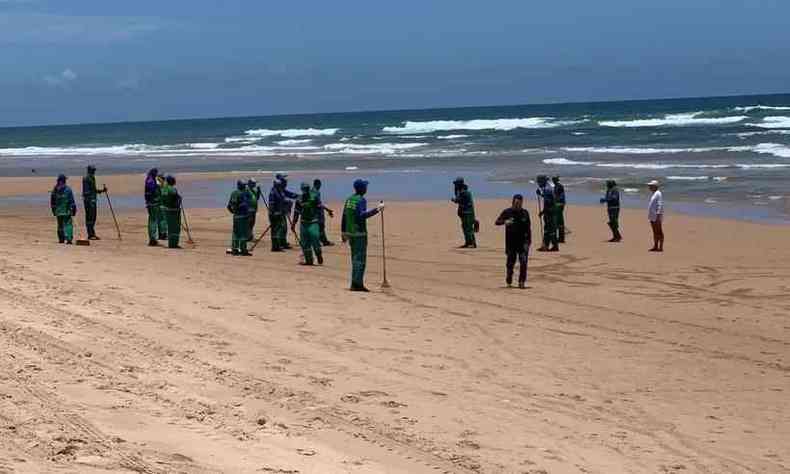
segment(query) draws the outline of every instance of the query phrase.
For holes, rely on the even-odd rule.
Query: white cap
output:
[[[654,186],[658,187],[660,185],[659,181],[655,180],[652,180],[646,184],[649,186]]]

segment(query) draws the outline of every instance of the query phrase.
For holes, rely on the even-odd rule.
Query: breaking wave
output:
[[[790,129],[790,117],[784,116],[770,116],[764,118],[762,123],[753,125],[758,127],[772,129]]]
[[[699,153],[724,150],[728,150],[727,147],[690,148],[641,148],[616,146],[618,147],[565,147],[561,149],[570,152],[602,153],[619,154],[666,154],[689,153]]]
[[[756,110],[784,111],[790,110],[790,106],[773,106],[755,105],[750,106],[735,107],[731,110],[738,112],[745,112],[747,113]]]
[[[407,121],[401,126],[391,126],[383,128],[383,132],[397,134],[430,133],[458,130],[489,130],[508,131],[516,129],[540,129],[561,127],[581,123],[577,121],[559,121],[549,117],[534,117],[530,118],[500,119],[479,119],[463,121],[455,120],[419,121]]]
[[[243,133],[248,136],[259,137],[280,136],[288,138],[314,136],[330,136],[336,134],[339,129],[335,128],[320,129],[310,128],[305,129],[286,129],[282,130],[262,129],[257,129],[247,130]]]
[[[623,127],[627,128],[646,127],[679,126],[720,125],[738,123],[748,118],[747,116],[740,116],[718,117],[713,118],[707,117],[699,117],[705,112],[695,112],[691,113],[669,114],[661,118],[611,121],[603,121],[599,122],[599,126],[612,127]]]
[[[627,163],[591,162],[575,161],[562,158],[543,159],[543,164],[566,166],[591,166],[605,168],[619,168],[649,170],[684,169],[759,169],[786,168],[790,167],[790,163],[752,164],[695,164],[673,163]]]

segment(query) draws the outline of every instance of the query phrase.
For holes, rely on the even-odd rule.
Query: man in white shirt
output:
[[[649,250],[653,252],[663,252],[664,237],[662,225],[664,209],[663,196],[659,188],[659,181],[653,180],[647,184],[652,194],[649,203],[648,212],[648,216],[653,233],[654,246]]]

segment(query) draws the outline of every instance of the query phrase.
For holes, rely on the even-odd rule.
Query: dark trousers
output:
[[[565,243],[565,223],[564,214],[565,204],[556,204],[554,211],[555,215],[554,217],[558,243]]]
[[[88,237],[95,237],[95,225],[97,218],[97,203],[96,199],[84,199],[85,220]]]
[[[661,215],[656,221],[650,221],[653,233],[654,243],[654,248],[663,249],[664,237]]]
[[[250,240],[254,240],[255,236],[254,230],[256,222],[257,212],[250,212],[248,217],[249,221],[249,234]]]
[[[507,284],[512,284],[515,265],[518,260],[519,264],[519,283],[521,284],[526,283],[528,266],[528,252],[522,248],[517,250],[507,250],[506,253],[507,257],[506,262],[506,280]]]
[[[609,208],[607,209],[609,220],[608,224],[613,234],[613,238],[617,239],[621,239],[622,237],[619,231],[619,218],[620,208]]]

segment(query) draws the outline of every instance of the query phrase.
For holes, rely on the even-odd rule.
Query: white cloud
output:
[[[43,78],[44,82],[51,86],[55,87],[64,86],[77,80],[78,76],[71,68],[67,68],[58,74],[54,75],[48,75]]]

